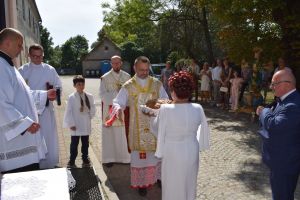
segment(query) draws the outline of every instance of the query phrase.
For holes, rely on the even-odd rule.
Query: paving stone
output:
[[[271,193],[269,183],[269,171],[261,161],[261,143],[260,138],[257,134],[258,126],[257,122],[252,123],[250,115],[239,113],[238,114],[230,113],[208,105],[203,105],[206,114],[208,118],[209,124],[211,131],[211,146],[210,150],[200,153],[200,165],[197,184],[197,199],[204,200],[264,200],[271,199]],[[130,188],[130,183],[129,165],[114,165],[112,168],[104,170],[111,184],[121,200],[141,200],[145,199],[154,200],[161,200],[161,190],[155,185],[148,191],[148,195],[143,198],[138,195],[136,190]],[[86,91],[92,93],[95,98],[97,106],[97,113],[92,122],[92,133],[90,139],[90,147],[95,153],[99,162],[101,163],[101,136],[100,127],[101,123],[100,114],[100,100],[98,96],[99,84],[99,79],[86,79]],[[64,142],[60,143],[61,151],[60,165],[66,166],[69,154],[69,149],[70,137],[67,130],[62,129],[61,125],[65,104],[55,111],[57,111],[57,119],[59,131],[63,133],[59,139]],[[72,84],[72,77],[62,77],[63,85],[63,93],[62,102],[64,102],[70,93],[74,91]],[[295,194],[295,199],[300,199],[300,189],[299,184]]]

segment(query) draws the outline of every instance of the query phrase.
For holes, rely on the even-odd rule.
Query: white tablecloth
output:
[[[57,168],[59,169],[54,169],[35,171],[16,173],[8,174],[4,174],[1,181],[1,200],[48,200],[52,199],[59,200],[66,200],[70,199],[68,183],[67,168]]]

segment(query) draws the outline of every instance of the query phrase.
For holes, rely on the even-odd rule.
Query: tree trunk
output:
[[[211,39],[209,31],[208,23],[207,18],[206,8],[204,7],[202,7],[202,24],[204,32],[208,53],[208,57],[210,65],[211,64],[214,62],[214,58],[212,46]]]

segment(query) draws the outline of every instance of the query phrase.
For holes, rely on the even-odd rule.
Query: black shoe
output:
[[[83,166],[90,166],[91,164],[91,163],[89,158],[85,158],[84,160],[83,158]]]
[[[113,165],[113,163],[104,163],[103,165],[108,168],[111,168]]]
[[[138,191],[139,195],[142,196],[146,196],[147,194],[147,189],[145,188],[139,188]]]
[[[76,161],[69,160],[68,164],[67,162],[67,167],[70,168],[75,168],[76,167],[75,162]]]
[[[162,188],[162,185],[161,180],[157,180],[157,186],[160,188]]]

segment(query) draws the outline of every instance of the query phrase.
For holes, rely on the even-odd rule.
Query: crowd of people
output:
[[[187,64],[175,67],[177,71],[181,70],[190,72],[194,78],[197,86],[194,91],[193,94],[195,102],[206,103],[219,107],[230,112],[237,112],[242,107],[251,107],[253,112],[257,106],[265,104],[267,99],[267,94],[270,90],[270,84],[272,76],[275,73],[279,70],[285,69],[291,71],[291,70],[286,64],[283,58],[279,57],[278,60],[278,67],[275,68],[272,60],[264,64],[259,63],[261,68],[258,72],[255,61],[252,67],[244,58],[239,66],[229,61],[228,58],[218,59],[211,66],[208,62],[204,62],[201,68],[196,64],[194,59],[191,60],[191,64]],[[198,96],[198,87],[200,89],[200,93]]]
[[[287,68],[283,58],[278,59],[279,66],[272,77],[271,64],[257,76],[256,69],[243,60],[240,69],[232,67],[228,59],[218,59],[214,68],[205,61],[201,69],[193,59],[190,64],[174,71],[170,62],[166,62],[166,68],[162,70],[161,81],[149,75],[151,61],[143,55],[135,59],[134,66],[135,75],[132,77],[121,69],[123,59],[118,55],[111,57],[111,70],[100,78],[99,93],[101,99],[102,119],[101,131],[102,135],[102,164],[108,168],[113,167],[115,163],[130,163],[131,187],[137,190],[140,196],[146,196],[148,188],[156,183],[162,188],[162,200],[192,200],[196,198],[197,179],[199,164],[199,151],[210,149],[210,131],[203,107],[198,102],[198,78],[201,82],[199,102],[209,102],[213,105],[226,109],[237,111],[246,89],[257,90],[268,87],[274,91],[275,102],[264,107],[256,102],[256,113],[259,117],[261,128],[259,132],[263,142],[262,159],[270,169],[270,178],[273,200],[293,200],[300,170],[300,94],[295,88],[296,80],[290,68]],[[30,62],[17,69],[12,60],[17,57],[23,49],[23,36],[17,29],[5,28],[0,33],[0,77],[6,84],[0,85],[1,106],[0,121],[0,173],[19,172],[42,169],[50,169],[58,166],[58,146],[57,131],[53,103],[54,99],[60,106],[60,93],[62,86],[60,79],[53,67],[43,62],[43,49],[38,43],[29,47]],[[75,163],[78,153],[78,146],[80,139],[83,166],[91,166],[88,153],[91,130],[91,119],[95,116],[96,108],[93,95],[85,91],[85,79],[77,74],[73,79],[74,92],[69,95],[62,125],[69,130],[71,137],[69,167],[76,167]],[[148,102],[154,102],[152,107]],[[157,101],[163,99],[169,101]]]

